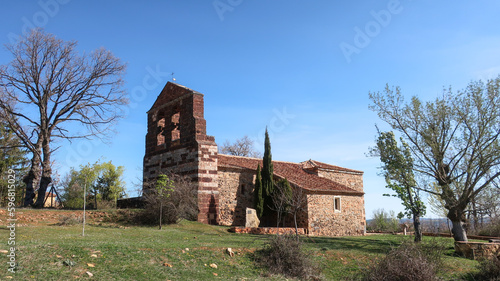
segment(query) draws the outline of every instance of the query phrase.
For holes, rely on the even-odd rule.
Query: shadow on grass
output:
[[[399,245],[407,238],[403,238],[394,236],[365,236],[363,237],[305,237],[303,240],[307,247],[312,247],[327,250],[342,250],[355,251],[372,254],[386,254],[394,247]]]

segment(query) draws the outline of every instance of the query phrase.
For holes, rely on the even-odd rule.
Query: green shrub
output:
[[[399,221],[396,217],[393,211],[388,212],[383,209],[378,209],[373,211],[373,218],[367,226],[367,231],[372,232],[387,232],[389,233],[394,232],[398,232],[400,229],[399,225]]]

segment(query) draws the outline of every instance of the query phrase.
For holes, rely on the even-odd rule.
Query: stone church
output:
[[[206,135],[206,121],[204,117],[204,95],[179,84],[168,82],[165,86],[148,112],[148,131],[146,137],[146,151],[144,159],[144,182],[156,179],[162,172],[167,171],[189,176],[198,184],[198,222],[231,226],[245,226],[245,208],[253,208],[253,193],[257,166],[263,159],[218,154],[218,149],[214,137]],[[300,188],[307,199],[307,209],[299,215],[298,223],[309,235],[324,236],[363,235],[365,231],[365,221],[363,179],[363,172],[331,165],[312,160],[299,163],[273,161],[275,180],[286,178],[294,188]]]

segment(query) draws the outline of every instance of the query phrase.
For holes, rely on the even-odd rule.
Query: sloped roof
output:
[[[365,193],[354,190],[344,185],[322,177],[307,172],[304,168],[302,163],[297,163],[278,161],[273,161],[274,175],[280,178],[286,178],[291,183],[308,191],[317,192],[346,193],[356,195],[361,195]],[[256,171],[258,164],[262,165],[262,159],[238,156],[219,154],[218,157],[218,166],[221,167],[247,169]],[[349,171],[355,171],[353,170],[345,169]],[[322,163],[320,162],[315,162],[316,163]]]
[[[173,101],[189,94],[195,94],[204,96],[200,93],[182,85],[168,81],[158,96],[150,110],[148,112],[152,110],[160,107],[169,102]]]

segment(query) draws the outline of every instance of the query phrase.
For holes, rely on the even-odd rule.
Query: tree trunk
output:
[[[33,200],[35,196],[35,192],[34,192],[36,184],[38,182],[36,174],[39,172],[39,168],[35,168],[39,165],[34,165],[32,160],[32,166],[29,171],[27,175],[25,176],[23,180],[26,185],[26,189],[24,201],[23,206],[25,207],[32,206],[33,204]]]
[[[42,171],[42,175],[38,192],[38,196],[36,201],[34,205],[35,208],[43,208],[45,199],[46,191],[49,185],[52,181],[52,176],[51,163],[50,159],[51,157],[51,153],[49,143],[49,136],[44,137],[42,144],[43,154]]]
[[[160,205],[159,220],[159,230],[163,229],[162,228],[162,201],[160,201]]]
[[[465,227],[465,214],[463,210],[458,208],[454,208],[449,210],[448,217],[452,223],[452,232],[454,240],[457,241],[467,242],[468,241],[466,232]]]
[[[28,174],[24,177],[23,181],[26,185],[26,190],[24,202],[24,207],[33,206],[33,200],[35,196],[35,190],[39,183],[40,179],[40,165],[41,143],[40,139],[37,143],[35,148],[36,150],[31,152],[33,155],[31,161],[31,166]]]
[[[416,214],[413,214],[413,221],[415,233],[415,237],[414,241],[417,242],[421,242],[422,240],[422,231],[421,227],[420,216]]]
[[[299,240],[298,228],[297,221],[297,212],[294,212],[294,222],[295,230],[297,241]]]
[[[34,205],[35,208],[43,208],[46,195],[46,191],[48,187],[48,186],[52,181],[52,180],[51,176],[42,175],[42,177],[40,183],[40,187],[38,191],[38,196],[36,201]]]

